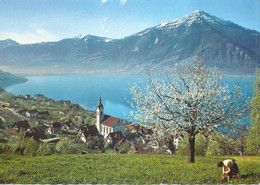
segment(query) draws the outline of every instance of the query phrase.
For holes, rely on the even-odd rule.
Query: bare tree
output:
[[[142,85],[141,87],[136,85],[131,88],[131,92],[133,95],[131,106],[137,110],[137,113],[132,112],[132,116],[144,122],[151,122],[156,123],[159,127],[163,126],[171,132],[184,131],[188,133],[189,147],[189,151],[188,162],[195,162],[194,153],[195,155],[195,136],[200,133],[202,134],[206,133],[223,131],[223,128],[231,129],[244,114],[247,104],[242,99],[242,94],[240,91],[238,86],[234,86],[232,91],[230,91],[227,85],[223,80],[223,76],[221,76],[217,69],[208,69],[199,62],[182,65],[176,65],[175,71],[172,73],[167,72],[163,78],[152,79],[150,73],[148,73],[147,82]]]

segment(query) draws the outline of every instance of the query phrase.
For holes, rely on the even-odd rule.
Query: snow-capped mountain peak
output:
[[[101,68],[110,72],[112,70],[130,72],[144,71],[149,67],[160,70],[164,67],[170,67],[176,63],[189,62],[201,55],[205,64],[209,67],[215,66],[224,71],[234,73],[250,74],[254,73],[259,65],[260,49],[260,33],[253,30],[246,29],[229,21],[224,20],[211,15],[203,11],[196,11],[184,17],[164,23],[144,30],[137,33],[121,39],[111,39],[98,36],[83,34],[71,39],[70,38],[55,42],[21,45],[15,42],[10,46],[11,41],[0,41],[0,63],[11,68],[24,67],[24,71],[38,71],[34,69],[46,68],[49,74],[49,69],[57,70],[57,64],[60,70],[70,73],[77,70],[89,72],[95,71],[100,72]]]
[[[83,39],[83,38],[88,36],[88,34],[81,34],[73,38],[78,39]]]
[[[89,42],[88,41],[90,40],[100,42],[109,42],[113,41],[113,39],[102,37],[92,35],[88,34],[83,34],[79,35],[73,38],[79,41]]]
[[[232,22],[221,19],[211,15],[201,10],[196,10],[196,11],[183,17],[183,18],[176,19],[172,21],[162,23],[155,28],[160,29],[173,29],[178,27],[182,25],[189,27],[192,25],[190,24],[197,23],[201,24],[204,22],[212,24],[221,24],[225,25],[229,24],[233,24]]]

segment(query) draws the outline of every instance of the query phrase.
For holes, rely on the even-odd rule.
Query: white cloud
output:
[[[0,32],[0,40],[9,39],[15,40],[17,42],[21,44],[37,43],[41,42],[56,41],[58,40],[57,37],[46,30],[44,29],[38,29],[33,32],[16,33],[14,32]]]
[[[120,0],[121,5],[124,5],[127,1],[128,0]]]
[[[103,21],[100,23],[101,29],[103,31],[107,32],[106,27],[105,25],[109,18],[108,17],[104,17]]]
[[[104,30],[105,30],[105,25],[103,24],[101,24],[101,29]]]
[[[101,3],[105,3],[109,0],[101,0]]]
[[[108,17],[105,17],[104,20],[104,22],[107,22],[108,21]]]

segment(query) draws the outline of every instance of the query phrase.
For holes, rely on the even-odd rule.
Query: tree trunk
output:
[[[188,139],[189,141],[189,147],[188,162],[190,163],[194,163],[195,161],[195,136],[191,135],[190,134]]]

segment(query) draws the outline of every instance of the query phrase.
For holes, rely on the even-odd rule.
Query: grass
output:
[[[216,161],[226,159],[223,157],[196,157],[196,163],[192,164],[186,163],[188,157],[168,155],[146,155],[100,154],[88,154],[86,155],[56,155],[50,156],[28,157],[12,155],[0,155],[0,183],[9,183],[30,184],[34,183],[47,184],[77,184],[81,183],[96,184],[157,184],[161,183],[168,184],[178,183],[193,184],[218,184],[222,182],[220,177],[221,169],[216,168]],[[234,157],[237,161],[240,171],[243,178],[238,179],[234,179],[229,183],[238,184],[246,184],[259,183],[260,161],[260,157]],[[243,176],[253,173],[256,173],[248,178]]]
[[[5,120],[7,120],[11,122],[15,122],[23,120],[22,118],[14,114],[8,109],[4,108],[0,108],[0,117],[4,119]]]
[[[7,130],[0,128],[0,138],[3,137],[4,137],[4,132]]]

